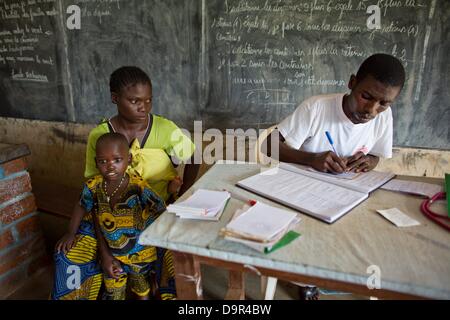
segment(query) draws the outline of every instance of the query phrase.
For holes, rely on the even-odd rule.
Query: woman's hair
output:
[[[142,84],[148,84],[152,89],[152,84],[150,79],[146,73],[138,67],[132,66],[124,66],[117,69],[111,74],[110,79],[110,92],[119,94],[122,88],[125,88],[131,85]]]
[[[363,62],[358,71],[356,77],[358,81],[362,81],[365,77],[369,75],[373,76],[376,80],[382,83],[390,86],[402,88],[404,84],[405,80],[405,71],[403,66],[401,62],[396,58],[392,56],[387,54],[375,54],[369,57]]]

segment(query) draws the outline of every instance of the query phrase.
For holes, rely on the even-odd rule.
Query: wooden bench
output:
[[[32,191],[35,196],[37,208],[43,212],[65,218],[70,219],[73,211],[74,205],[78,202],[81,190],[81,188],[75,188],[42,181],[36,181],[32,180]]]

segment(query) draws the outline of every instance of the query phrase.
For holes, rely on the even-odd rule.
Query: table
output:
[[[439,227],[422,215],[419,208],[422,199],[415,196],[378,189],[365,201],[336,222],[330,225],[299,212],[302,219],[295,230],[301,233],[300,237],[288,245],[267,255],[253,250],[243,245],[224,240],[218,231],[228,223],[236,209],[243,206],[243,201],[231,198],[219,222],[192,220],[182,220],[171,213],[165,212],[142,233],[140,240],[142,244],[164,247],[173,251],[177,290],[179,299],[202,299],[200,263],[222,267],[231,270],[227,298],[243,298],[243,272],[252,272],[285,280],[311,284],[324,288],[383,298],[427,298],[450,299],[450,233]],[[234,186],[236,182],[260,172],[261,166],[257,164],[227,162],[215,165],[192,186],[178,201],[184,200],[199,188],[218,190],[224,189],[279,207],[285,207]],[[375,209],[386,209],[396,207],[421,223],[419,227],[398,228],[377,213]],[[443,180],[423,177],[400,176],[401,179],[443,184]],[[367,283],[376,284],[374,277],[379,275],[380,289],[369,289]],[[435,204],[439,212],[445,212],[445,203]]]

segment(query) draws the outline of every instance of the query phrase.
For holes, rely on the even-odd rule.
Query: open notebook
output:
[[[308,170],[308,167],[284,163],[280,163],[279,167],[271,169],[242,180],[237,183],[238,186],[265,197],[315,217],[328,223],[332,223],[341,217],[363,201],[368,198],[369,193],[376,189],[394,177],[394,174],[374,171],[363,173],[352,179],[341,179],[332,175],[319,174],[315,172]]]

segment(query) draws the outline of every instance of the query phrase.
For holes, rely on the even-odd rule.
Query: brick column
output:
[[[45,253],[45,245],[32,191],[30,178],[25,160],[25,156],[30,154],[28,147],[24,145],[0,144],[0,299],[5,298],[25,283],[27,278],[50,262],[49,256]]]

